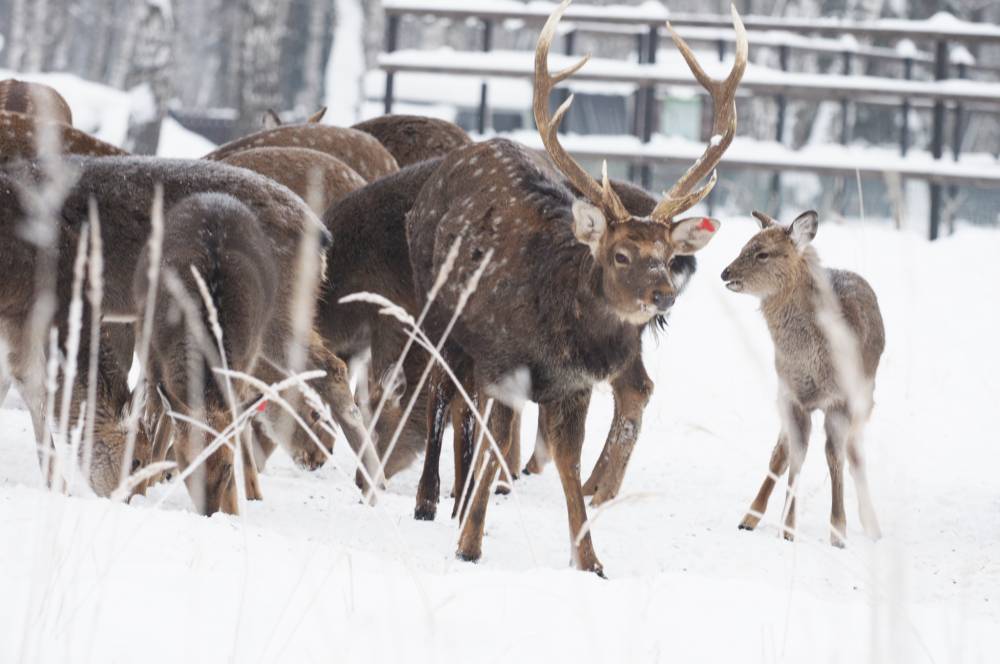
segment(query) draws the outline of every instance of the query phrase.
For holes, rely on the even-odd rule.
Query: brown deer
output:
[[[39,136],[48,131],[57,139],[56,145],[61,154],[100,156],[127,155],[127,152],[63,123],[47,121],[16,112],[0,111],[0,165],[23,159],[35,159],[39,154]]]
[[[221,160],[233,153],[249,149],[267,147],[295,147],[311,149],[337,157],[369,182],[397,171],[398,167],[392,156],[376,139],[362,131],[313,123],[307,124],[282,126],[257,132],[225,144],[204,157],[209,160]]]
[[[754,212],[762,230],[747,242],[736,259],[721,273],[728,289],[761,298],[761,309],[775,346],[775,365],[779,381],[779,410],[783,426],[769,463],[769,472],[739,528],[753,530],[760,521],[776,481],[788,470],[788,495],[785,508],[784,538],[794,539],[797,481],[809,440],[812,412],[819,409],[825,414],[826,454],[832,485],[831,544],[843,548],[847,532],[843,493],[843,470],[845,450],[857,489],[862,527],[867,535],[878,539],[880,532],[868,485],[860,435],[872,410],[875,375],[885,343],[884,327],[876,295],[866,280],[854,272],[823,268],[811,243],[817,232],[817,213],[811,210],[800,215],[786,227],[765,214]]]
[[[151,229],[150,212],[156,184],[162,185],[166,210],[193,193],[210,192],[228,194],[245,204],[256,217],[277,261],[278,283],[274,314],[269,318],[254,376],[270,384],[284,379],[291,360],[289,341],[293,336],[300,245],[306,233],[315,233],[326,243],[329,235],[306,204],[292,192],[269,179],[240,168],[201,160],[172,160],[140,157],[70,158],[66,160],[80,174],[60,214],[61,233],[71,240],[87,217],[88,199],[93,196],[99,207],[106,258],[104,317],[135,320],[140,312],[131,290],[134,271]],[[311,383],[326,403],[353,447],[361,449],[369,437],[349,387],[346,365],[326,349],[315,333],[310,333],[304,368],[323,369],[327,376]],[[285,428],[287,416],[271,403],[263,414],[263,420]],[[14,228],[18,222],[15,211],[5,206],[0,212],[4,222]],[[60,265],[72,259],[72,253],[63,249],[59,257]],[[320,269],[324,267],[325,255],[315,257]],[[34,176],[38,178],[37,167],[32,165]],[[333,441],[324,440],[328,448]]]
[[[22,182],[11,173],[0,171],[0,403],[14,382],[29,409],[45,481],[51,485],[55,479],[50,457],[54,450],[46,425],[46,374],[49,357],[44,336],[40,339],[31,322],[35,306],[44,297],[32,276],[38,274],[41,250],[31,239],[28,209],[22,200]],[[132,395],[127,383],[127,375],[132,363],[132,335],[130,326],[102,330],[97,355],[92,451],[80,448],[82,466],[95,493],[109,497],[119,484],[123,467],[135,471],[149,462],[151,446],[143,428],[138,430],[131,458],[126,459],[128,425],[131,419]],[[59,331],[61,355],[67,355],[68,313],[74,276],[74,259],[80,235],[79,224],[62,229],[59,247],[64,259],[59,262],[55,282],[58,312],[54,321]],[[85,310],[81,321],[75,378],[70,387],[68,422],[75,424],[88,397],[90,345],[90,312]],[[54,404],[61,404],[64,379],[61,366]]]
[[[570,2],[564,0],[544,26],[536,49],[534,115],[546,149],[555,164],[586,197],[579,200],[556,179],[549,177],[523,147],[499,138],[453,150],[423,188],[407,218],[407,234],[418,297],[427,293],[456,237],[464,238],[449,281],[439,295],[425,325],[432,339],[441,337],[451,317],[457,316],[448,351],[471,366],[471,380],[484,396],[516,372],[526,370],[531,379],[526,397],[542,405],[542,427],[562,482],[569,515],[572,558],[577,568],[603,573],[589,534],[579,468],[585,417],[594,383],[618,376],[638,354],[643,329],[672,305],[677,291],[670,279],[669,261],[676,255],[693,254],[705,246],[720,226],[717,221],[701,217],[675,219],[703,199],[715,183],[714,169],[735,134],[735,92],[746,65],[746,32],[733,9],[737,40],[736,66],[725,81],[713,81],[701,70],[684,41],[672,35],[699,82],[710,90],[714,101],[713,139],[703,154],[647,217],[633,217],[607,182],[595,182],[561,147],[556,132],[570,100],[550,116],[549,96],[554,86],[580,69],[588,59],[552,76],[547,69],[548,50],[559,20]],[[479,455],[486,467],[475,466],[479,475],[461,530],[457,555],[466,561],[479,559],[489,493],[498,469],[497,457],[489,453]],[[496,440],[505,446],[514,412],[500,402],[494,406],[488,425]],[[476,277],[478,286],[461,311],[457,310],[462,291]],[[700,180],[711,175],[706,185],[696,188]]]
[[[322,211],[351,192],[364,186],[367,182],[356,172],[339,159],[328,154],[305,148],[265,147],[235,152],[220,160],[228,164],[257,172],[289,188],[309,203],[317,206],[318,211]]]
[[[174,411],[205,422],[218,433],[232,421],[238,404],[252,400],[257,395],[245,384],[218,377],[211,368],[221,366],[253,375],[274,307],[278,276],[271,244],[254,215],[246,206],[227,194],[199,193],[180,200],[166,214],[161,264],[165,279],[160,280],[152,323],[148,378],[150,394],[161,393]],[[204,467],[187,476],[188,493],[201,513],[237,513],[233,446],[224,446],[206,459]],[[160,424],[174,429],[174,456],[182,473],[209,442],[205,433],[183,421],[166,418]],[[145,309],[148,290],[149,248],[139,257],[132,293],[140,311]],[[167,278],[177,279],[199,316],[196,320],[185,320],[188,314],[171,293]],[[261,498],[252,454],[243,453],[248,498]],[[212,311],[203,299],[199,278],[210,295]],[[212,335],[217,323],[225,356],[220,356],[219,343]],[[170,433],[158,431],[156,436],[170,438]]]
[[[13,79],[0,80],[0,111],[21,113],[43,121],[60,123],[69,126],[73,125],[71,108],[63,97],[53,88],[44,84]]]
[[[264,113],[262,125],[266,129],[272,129],[284,125],[278,113],[274,109],[269,109]],[[325,105],[304,120],[304,124],[316,124],[320,123],[327,110]]]
[[[357,124],[352,127],[374,136],[392,154],[400,168],[432,158],[443,156],[457,148],[471,143],[471,139],[461,127],[448,121],[428,117],[408,115],[384,115]]]

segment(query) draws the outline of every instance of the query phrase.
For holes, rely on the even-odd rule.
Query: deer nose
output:
[[[729,281],[731,276],[730,270],[727,266],[723,271],[721,275],[721,279],[724,281]]]
[[[654,290],[651,295],[652,304],[662,311],[671,307],[675,301],[675,295],[669,292],[657,290]]]

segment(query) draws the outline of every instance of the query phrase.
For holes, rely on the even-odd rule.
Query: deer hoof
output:
[[[738,529],[741,530],[753,531],[759,523],[760,518],[751,514],[747,514],[738,526]]]
[[[507,495],[511,492],[511,488],[509,484],[505,482],[499,482],[496,487],[495,492],[496,495]]]
[[[478,561],[482,554],[469,554],[460,550],[456,552],[456,558],[461,561],[474,563],[478,562]]]
[[[846,543],[839,537],[835,535],[831,535],[831,545],[836,548],[842,549],[846,549]]]
[[[436,514],[436,505],[432,503],[423,502],[417,504],[414,511],[414,517],[416,520],[427,521],[434,521]]]
[[[793,533],[788,530],[787,530],[783,533],[783,537],[786,541],[793,542],[795,537]]]

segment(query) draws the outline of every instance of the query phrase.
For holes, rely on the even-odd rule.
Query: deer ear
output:
[[[574,221],[574,233],[578,241],[589,246],[592,254],[596,255],[601,241],[607,230],[607,222],[602,211],[595,206],[585,201],[577,199],[573,202],[572,210]]]
[[[272,129],[282,125],[279,117],[273,109],[269,109],[264,113],[263,120],[263,125],[265,129]]]
[[[320,109],[310,116],[308,118],[306,122],[309,123],[319,123],[327,111],[327,107],[323,105]]]
[[[797,248],[802,249],[806,247],[816,236],[818,223],[818,216],[816,211],[810,210],[798,216],[791,224],[789,228],[789,236],[795,244]]]
[[[718,220],[706,217],[692,217],[673,222],[670,234],[670,240],[674,248],[674,253],[678,255],[688,255],[693,254],[700,250],[709,242],[721,225]]]
[[[761,230],[774,226],[776,222],[774,219],[765,213],[755,210],[753,210],[751,214],[756,219]]]

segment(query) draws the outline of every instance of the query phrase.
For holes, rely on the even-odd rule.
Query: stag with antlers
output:
[[[738,61],[729,76],[720,82],[707,77],[682,39],[672,35],[698,81],[711,92],[715,106],[714,136],[705,152],[646,217],[633,216],[607,182],[606,167],[602,184],[592,178],[560,145],[556,132],[572,98],[550,116],[549,95],[554,86],[579,70],[588,59],[554,75],[547,68],[548,51],[557,26],[570,1],[565,0],[548,20],[540,36],[535,57],[534,115],[548,155],[583,197],[579,199],[559,180],[550,176],[522,146],[499,138],[452,151],[422,190],[407,220],[407,233],[417,292],[427,294],[456,237],[464,239],[448,285],[439,293],[425,324],[433,339],[442,335],[453,315],[458,315],[449,343],[449,355],[468,361],[474,385],[481,394],[489,394],[524,368],[531,380],[525,396],[541,405],[541,425],[559,473],[567,502],[573,562],[580,569],[603,573],[591,541],[579,471],[585,417],[594,383],[614,378],[638,355],[643,328],[672,305],[677,290],[670,277],[670,261],[677,255],[692,254],[703,248],[719,228],[719,222],[704,217],[676,218],[707,195],[716,181],[714,169],[736,132],[735,91],[746,65],[746,34],[734,9]],[[462,525],[457,555],[466,561],[479,559],[488,497],[499,466],[497,454],[488,453],[474,467],[478,478]],[[494,403],[488,427],[504,448],[514,413],[510,406]],[[475,275],[481,275],[477,290],[459,310],[464,285]]]

